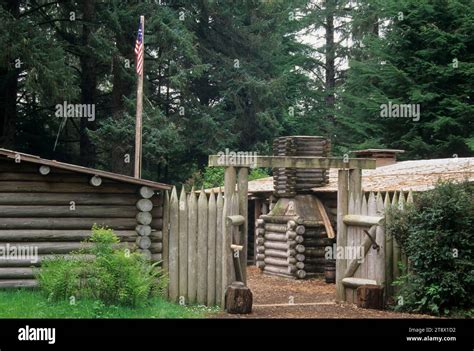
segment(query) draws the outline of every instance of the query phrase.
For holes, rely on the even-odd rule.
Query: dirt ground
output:
[[[335,302],[335,284],[326,284],[323,278],[317,278],[305,280],[293,280],[280,277],[265,275],[260,272],[260,270],[253,266],[248,268],[248,285],[253,293],[254,302],[252,315],[233,315],[222,313],[217,316],[220,318],[433,318],[431,316],[363,309],[351,304],[339,304]]]

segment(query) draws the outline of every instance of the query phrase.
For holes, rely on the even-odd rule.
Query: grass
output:
[[[9,291],[0,291],[0,318],[204,318],[213,313],[218,312],[217,308],[210,308],[202,306],[181,306],[167,301],[162,298],[154,298],[148,306],[135,308],[119,306],[105,306],[98,301],[84,300],[77,300],[73,306],[68,301],[52,302],[48,301],[44,295],[40,291],[34,290],[11,290]]]

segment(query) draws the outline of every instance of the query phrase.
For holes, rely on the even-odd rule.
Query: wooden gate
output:
[[[394,290],[392,284],[402,273],[400,267],[407,267],[408,263],[405,255],[401,252],[400,247],[395,239],[385,233],[386,211],[392,206],[396,206],[403,210],[406,202],[413,202],[413,196],[411,190],[406,199],[403,192],[394,192],[391,199],[388,191],[384,194],[371,192],[364,194],[361,188],[361,170],[340,170],[338,180],[339,184],[338,191],[338,222],[336,276],[337,301],[356,302],[356,289],[363,285],[376,285],[384,287],[385,295],[385,300],[393,296]]]

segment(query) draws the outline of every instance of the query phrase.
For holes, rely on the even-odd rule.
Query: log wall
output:
[[[0,287],[36,286],[33,267],[39,267],[44,259],[53,255],[66,255],[85,246],[81,242],[90,236],[92,226],[96,224],[112,228],[120,239],[123,246],[133,250],[138,250],[155,261],[162,261],[163,196],[149,188],[102,178],[102,184],[95,186],[90,184],[91,176],[59,169],[51,168],[49,173],[45,175],[40,174],[39,169],[40,165],[29,164],[25,162],[17,163],[12,160],[0,160],[0,254],[7,251],[30,248],[32,254],[37,251],[39,260],[20,260],[10,259],[5,254],[0,256]]]

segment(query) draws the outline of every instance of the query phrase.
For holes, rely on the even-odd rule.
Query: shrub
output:
[[[403,300],[403,304],[399,304],[396,309],[436,314],[465,313],[471,313],[474,306],[474,194],[473,187],[467,183],[457,184],[447,182],[438,184],[434,190],[422,193],[417,196],[413,205],[402,211],[395,209],[388,212],[390,219],[387,229],[388,233],[395,236],[403,251],[407,254],[410,264],[410,268],[407,274],[394,283],[399,287],[399,293]]]
[[[49,300],[56,300],[67,299],[71,297],[97,300],[108,305],[119,305],[138,306],[146,304],[148,299],[161,293],[165,287],[166,281],[161,271],[156,264],[151,264],[141,255],[118,248],[119,239],[111,229],[102,228],[94,226],[92,230],[92,234],[88,241],[94,243],[93,248],[87,251],[82,249],[78,254],[94,254],[96,259],[88,260],[66,258],[59,256],[47,261],[43,265],[38,277],[41,289],[47,293]]]

